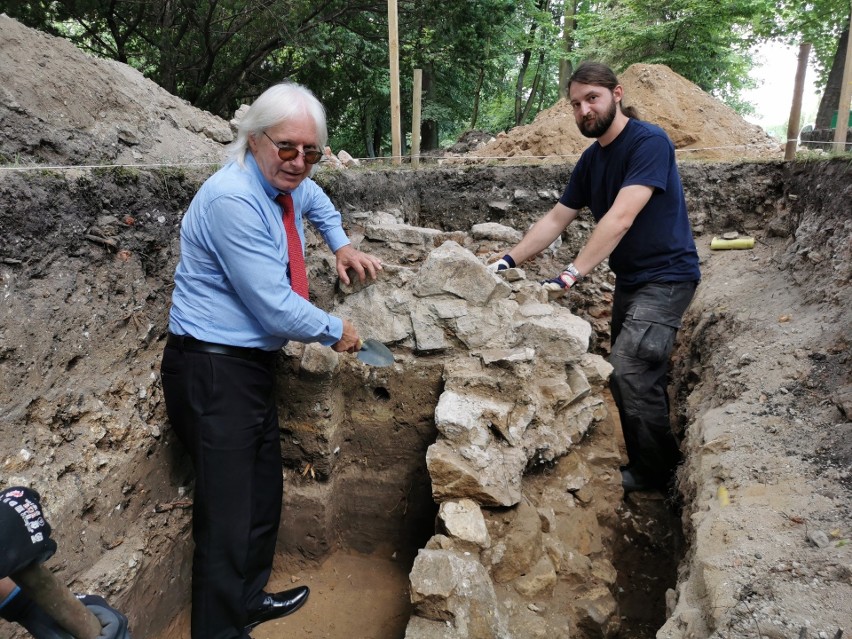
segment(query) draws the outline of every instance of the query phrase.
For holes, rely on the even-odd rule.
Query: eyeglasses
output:
[[[324,154],[320,151],[315,149],[311,149],[300,151],[297,147],[287,144],[275,142],[265,131],[263,133],[277,148],[279,158],[283,161],[289,161],[294,160],[300,153],[304,158],[306,164],[317,164],[322,158]]]

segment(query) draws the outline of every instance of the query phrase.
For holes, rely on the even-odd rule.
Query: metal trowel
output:
[[[389,349],[383,344],[377,340],[372,338],[359,341],[359,347],[356,356],[359,360],[371,366],[384,367],[392,365],[394,361],[393,355]]]

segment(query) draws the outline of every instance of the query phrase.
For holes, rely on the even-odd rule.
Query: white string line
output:
[[[29,171],[91,169],[129,168],[133,169],[154,168],[180,168],[222,166],[223,162],[193,162],[189,163],[153,163],[119,164],[75,165],[41,165],[19,166],[0,166],[0,171],[11,171],[24,172]],[[497,156],[458,155],[442,156],[421,155],[416,157],[421,160],[493,161],[498,160],[523,160],[565,158],[579,158],[582,153],[566,154]],[[766,148],[766,145],[758,145],[740,144],[734,145],[675,149],[676,153],[690,153],[703,151],[750,148]],[[410,160],[412,156],[391,156],[352,158],[361,162],[387,162],[395,160]],[[808,141],[808,144],[834,145],[834,142]],[[800,140],[791,138],[788,142]],[[323,160],[322,165],[331,161]]]
[[[192,163],[155,163],[133,164],[110,164],[88,165],[41,165],[19,166],[0,166],[0,171],[33,171],[56,170],[91,169],[132,168],[153,168],[176,167],[183,168],[188,167],[221,166],[221,162],[217,163],[211,162],[194,162]]]

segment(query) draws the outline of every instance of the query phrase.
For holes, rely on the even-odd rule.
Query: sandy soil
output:
[[[680,159],[783,158],[783,147],[759,127],[746,121],[734,111],[664,65],[635,64],[629,67],[619,78],[625,92],[624,103],[638,109],[640,118],[661,126],[673,141]],[[533,123],[498,134],[494,140],[467,153],[466,157],[497,159],[512,161],[530,160],[552,162],[574,161],[590,143],[576,128],[571,107],[567,100],[560,100],[557,104],[539,113]]]

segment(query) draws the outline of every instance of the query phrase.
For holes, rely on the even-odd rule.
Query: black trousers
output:
[[[682,318],[695,293],[697,282],[675,282],[671,283],[651,283],[629,289],[616,286],[612,315],[612,347],[610,361],[614,369],[610,379],[610,387],[618,409],[630,465],[639,473],[663,487],[668,483],[681,459],[679,445],[671,429],[667,388],[670,357]]]
[[[169,419],[177,435],[191,455],[196,475],[193,511],[193,536],[195,544],[192,574],[192,639],[245,639],[250,637],[244,628],[248,610],[259,607],[265,595],[263,591],[270,575],[280,519],[283,488],[280,439],[274,390],[274,364],[272,360],[263,362],[166,346],[161,366],[162,385]]]

